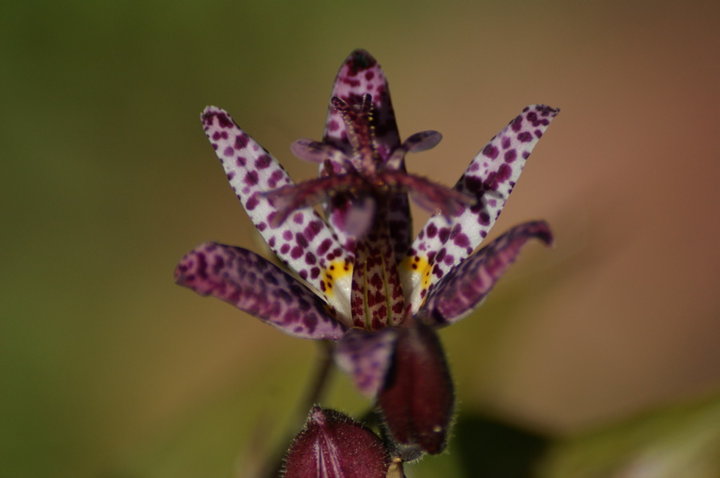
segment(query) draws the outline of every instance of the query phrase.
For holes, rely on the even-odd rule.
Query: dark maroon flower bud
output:
[[[304,429],[295,437],[285,458],[284,478],[385,478],[390,462],[390,457],[382,441],[371,431],[340,412],[315,406],[310,412]]]
[[[417,457],[418,449],[431,454],[438,454],[445,448],[448,429],[452,418],[454,399],[453,386],[441,343],[433,329],[417,321],[412,327],[400,329],[391,366],[383,388],[378,397],[378,403],[391,436],[398,445],[406,459]]]

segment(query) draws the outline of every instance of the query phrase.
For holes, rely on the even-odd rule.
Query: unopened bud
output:
[[[310,412],[304,429],[295,437],[286,456],[283,477],[288,478],[386,478],[390,458],[382,441],[370,430],[340,412],[315,406]]]
[[[406,459],[411,459],[417,456],[418,449],[431,454],[438,454],[445,448],[448,429],[452,418],[454,399],[453,386],[441,344],[433,328],[418,322],[410,327],[400,329],[392,362],[385,384],[378,397],[378,403],[390,434],[401,450]]]

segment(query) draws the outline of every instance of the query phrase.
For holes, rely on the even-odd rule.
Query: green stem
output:
[[[292,438],[299,432],[312,406],[322,401],[331,379],[333,370],[333,358],[334,344],[329,341],[319,341],[318,345],[319,355],[312,376],[305,394],[291,422],[287,437],[270,457],[267,463],[258,476],[266,478],[275,478],[280,476],[283,458],[291,443]]]

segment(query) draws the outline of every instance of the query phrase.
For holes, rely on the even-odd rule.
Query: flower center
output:
[[[374,330],[388,326],[399,325],[405,317],[406,311],[404,295],[397,267],[395,254],[390,239],[386,205],[388,198],[378,193],[376,200],[379,204],[375,214],[373,225],[363,239],[358,242],[355,251],[355,263],[353,269],[352,283],[350,300],[352,325],[356,327]]]
[[[332,217],[332,224],[353,240],[346,243],[346,248],[354,248],[354,263],[331,263],[324,268],[321,289],[327,301],[344,317],[347,325],[370,330],[401,324],[409,312],[398,268],[398,255],[393,246],[392,236],[397,237],[397,231],[391,231],[390,212],[399,194],[409,193],[418,204],[434,213],[439,212],[447,216],[457,214],[474,202],[472,198],[422,177],[407,173],[403,162],[406,153],[421,151],[434,147],[442,136],[434,131],[424,131],[410,136],[402,145],[395,147],[386,159],[378,153],[372,97],[367,94],[355,101],[346,101],[334,96],[330,102],[344,120],[349,148],[342,150],[332,144],[303,139],[295,142],[291,148],[298,157],[322,164],[320,177],[294,185],[290,185],[264,193],[277,212],[268,220],[270,227],[276,227],[288,218],[294,210],[327,201]],[[425,264],[409,264],[409,267],[426,268]],[[429,275],[423,274],[423,282],[429,281]],[[404,284],[413,288],[418,284]],[[403,223],[409,227],[409,219]]]

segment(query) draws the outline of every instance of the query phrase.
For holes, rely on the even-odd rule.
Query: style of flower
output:
[[[489,292],[529,239],[536,238],[548,244],[553,240],[546,222],[536,221],[518,225],[473,254],[496,221],[530,153],[559,110],[541,105],[528,106],[480,151],[452,190],[405,171],[404,155],[434,147],[442,137],[435,131],[418,132],[401,143],[384,73],[374,58],[362,50],[355,50],[344,62],[334,82],[323,141],[297,140],[291,148],[298,157],[318,163],[321,177],[295,185],[274,157],[237,126],[227,112],[210,106],[202,114],[204,129],[238,198],[269,247],[299,278],[249,250],[212,242],[199,245],[182,259],[176,270],[176,281],[202,295],[211,295],[226,301],[289,334],[304,338],[338,341],[335,350],[337,364],[350,373],[361,392],[374,397],[384,383],[399,338],[413,336],[431,350],[435,349],[432,329],[449,325],[468,314]],[[408,197],[434,213],[413,241]],[[325,219],[312,207],[320,202],[325,206]],[[441,450],[439,441],[428,448]],[[406,332],[417,325],[419,332]]]

